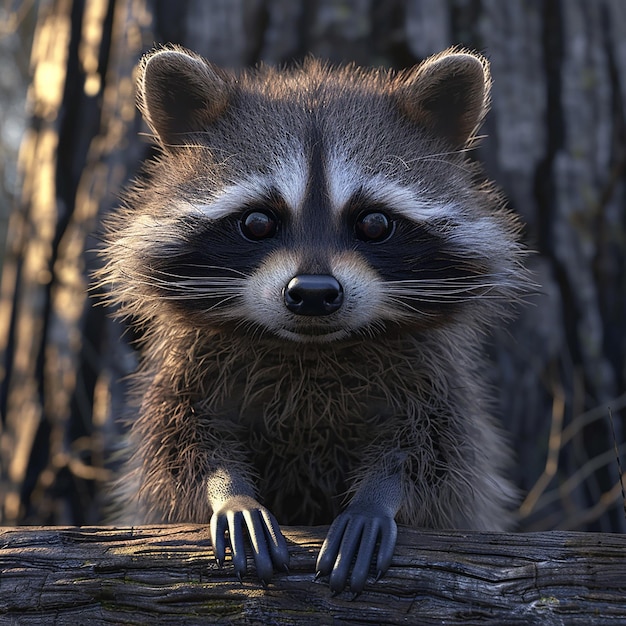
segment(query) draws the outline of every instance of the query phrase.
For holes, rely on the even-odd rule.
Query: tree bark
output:
[[[0,506],[1,523],[97,523],[103,519],[102,484],[107,479],[127,389],[124,376],[136,366],[136,357],[124,332],[87,293],[90,273],[96,267],[100,222],[115,207],[120,190],[137,172],[141,161],[153,153],[134,105],[133,69],[142,54],[156,44],[174,42],[198,51],[212,61],[235,68],[257,62],[286,63],[311,53],[331,60],[403,68],[454,43],[484,51],[491,60],[494,81],[491,111],[484,130],[487,135],[477,155],[525,221],[528,246],[538,251],[529,262],[541,287],[515,323],[493,330],[493,380],[498,396],[497,412],[511,433],[517,461],[516,482],[528,495],[519,509],[522,529],[566,528],[626,532],[612,428],[623,459],[626,395],[626,117],[624,109],[626,94],[626,4],[621,0],[391,0],[382,3],[369,0],[187,0],[173,3],[162,0],[53,0],[41,4],[32,57],[33,78],[29,98],[32,120],[21,151],[20,166],[24,179],[22,196],[11,217],[0,299]]]
[[[314,581],[315,562],[326,528],[284,528],[290,548],[290,573],[277,574],[265,590],[255,579],[253,564],[242,584],[235,579],[228,561],[221,570],[213,559],[207,526],[178,525],[129,528],[12,528],[0,529],[0,624],[136,624],[157,620],[159,624],[375,624],[379,625],[412,624],[579,624],[587,626],[625,623],[626,599],[622,588],[626,579],[626,536],[568,532],[513,534],[441,532],[400,529],[398,547],[390,570],[379,582],[371,582],[356,600],[348,590],[333,598],[324,580]]]

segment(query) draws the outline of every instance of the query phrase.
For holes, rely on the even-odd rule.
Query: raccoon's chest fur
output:
[[[210,409],[204,400],[199,403],[201,412],[211,412],[213,423],[235,434],[244,445],[257,475],[260,498],[283,524],[328,524],[341,508],[351,478],[375,438],[387,439],[402,426],[406,412],[392,405],[390,399],[397,405],[407,393],[400,393],[394,381],[394,364],[392,360],[382,361],[380,351],[348,346],[341,350],[269,350],[261,354],[249,353],[246,358],[231,364],[227,372],[222,369],[221,374],[228,382],[218,400],[212,400]],[[208,378],[216,382],[216,372],[210,371]],[[420,375],[412,372],[416,386]]]

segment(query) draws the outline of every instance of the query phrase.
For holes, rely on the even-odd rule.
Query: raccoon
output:
[[[413,527],[504,530],[510,527],[514,490],[504,477],[510,454],[491,415],[482,372],[483,331],[498,321],[524,288],[523,250],[516,218],[504,208],[502,198],[466,158],[488,106],[490,83],[488,61],[478,54],[452,48],[404,72],[327,65],[313,58],[286,70],[266,66],[231,74],[180,48],[170,47],[146,55],[139,68],[138,102],[159,150],[108,225],[100,280],[117,312],[141,329],[142,361],[135,378],[135,416],[128,442],[128,459],[116,494],[124,522],[209,522],[216,560],[223,564],[229,547],[237,577],[246,573],[246,554],[252,554],[259,579],[266,584],[275,570],[286,570],[290,558],[279,524],[331,525],[317,561],[316,576],[328,576],[331,590],[361,592],[370,573],[380,577],[390,566],[399,522]]]

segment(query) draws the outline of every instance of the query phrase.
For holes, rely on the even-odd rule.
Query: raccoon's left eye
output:
[[[376,211],[364,212],[358,216],[354,226],[357,237],[363,241],[372,242],[381,242],[390,236],[393,231],[393,222],[385,213]]]
[[[278,226],[278,220],[274,214],[269,211],[252,210],[245,214],[241,221],[241,230],[243,235],[250,240],[259,240],[273,237],[276,233]]]

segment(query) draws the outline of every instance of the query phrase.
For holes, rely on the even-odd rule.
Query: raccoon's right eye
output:
[[[394,230],[394,223],[385,213],[378,211],[364,211],[358,216],[354,226],[355,232],[358,238],[366,242],[381,242],[388,238]]]
[[[273,237],[276,233],[278,226],[278,220],[274,214],[269,211],[254,210],[246,213],[242,218],[240,225],[242,234],[247,238],[254,241]]]

